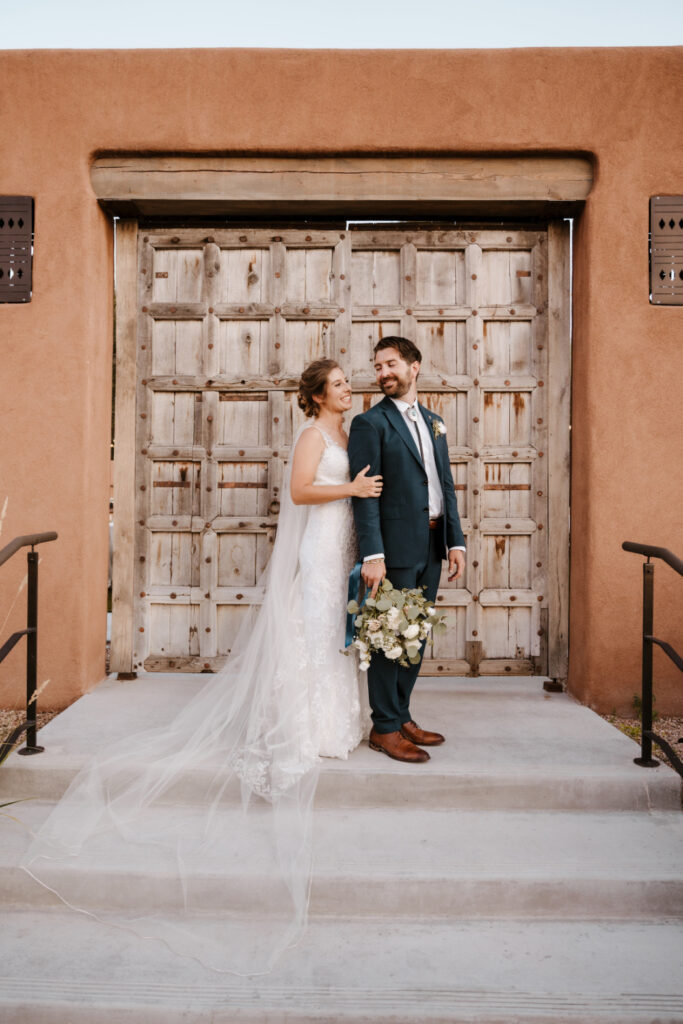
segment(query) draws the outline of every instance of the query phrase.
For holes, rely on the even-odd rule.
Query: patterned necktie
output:
[[[409,417],[414,424],[419,446],[420,454],[424,465],[425,463],[425,459],[423,446],[421,436],[418,425],[418,411],[416,406],[410,406],[407,411]]]

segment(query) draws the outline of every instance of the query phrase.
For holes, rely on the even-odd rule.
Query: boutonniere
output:
[[[431,424],[432,430],[434,435],[437,440],[439,436],[445,436],[447,433],[447,429],[445,425],[441,420],[437,419],[432,419]]]

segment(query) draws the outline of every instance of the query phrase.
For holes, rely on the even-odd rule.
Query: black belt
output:
[[[444,517],[442,516],[435,518],[429,520],[429,529],[434,530],[442,526]]]

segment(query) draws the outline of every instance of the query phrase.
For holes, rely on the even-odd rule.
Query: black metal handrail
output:
[[[11,734],[0,746],[0,764],[21,734],[26,731],[26,746],[20,749],[17,753],[28,755],[41,752],[45,749],[37,744],[37,703],[36,699],[37,681],[38,596],[38,555],[34,549],[35,545],[55,540],[59,537],[55,531],[46,532],[16,537],[0,551],[0,567],[23,547],[30,547],[31,551],[27,552],[28,574],[27,601],[27,625],[25,629],[14,632],[0,648],[0,663],[5,659],[23,636],[27,638],[26,689],[26,721],[16,729]]]
[[[661,763],[652,756],[652,745],[654,741],[666,753],[676,771],[683,777],[683,763],[668,742],[653,731],[653,646],[657,644],[679,669],[683,673],[683,658],[670,644],[653,635],[654,601],[654,565],[649,559],[659,558],[673,568],[679,575],[683,576],[683,561],[666,548],[623,541],[622,547],[625,551],[641,554],[648,559],[643,564],[643,619],[642,642],[641,703],[641,756],[634,759],[635,763],[645,767],[654,767]]]
[[[641,554],[649,559],[652,558],[658,558],[664,561],[672,567],[679,575],[683,575],[683,560],[674,554],[668,549],[658,546],[640,544],[633,542],[623,542],[622,547],[625,551]]]

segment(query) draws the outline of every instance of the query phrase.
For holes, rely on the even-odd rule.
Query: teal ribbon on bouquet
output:
[[[363,600],[359,602],[359,594],[361,579],[362,562],[357,562],[351,571],[349,576],[348,593],[347,601],[357,601],[360,608],[364,604],[366,595],[364,595]],[[354,622],[355,618],[358,613],[353,613],[347,612],[345,646],[347,648],[351,645],[354,639],[355,631]]]

